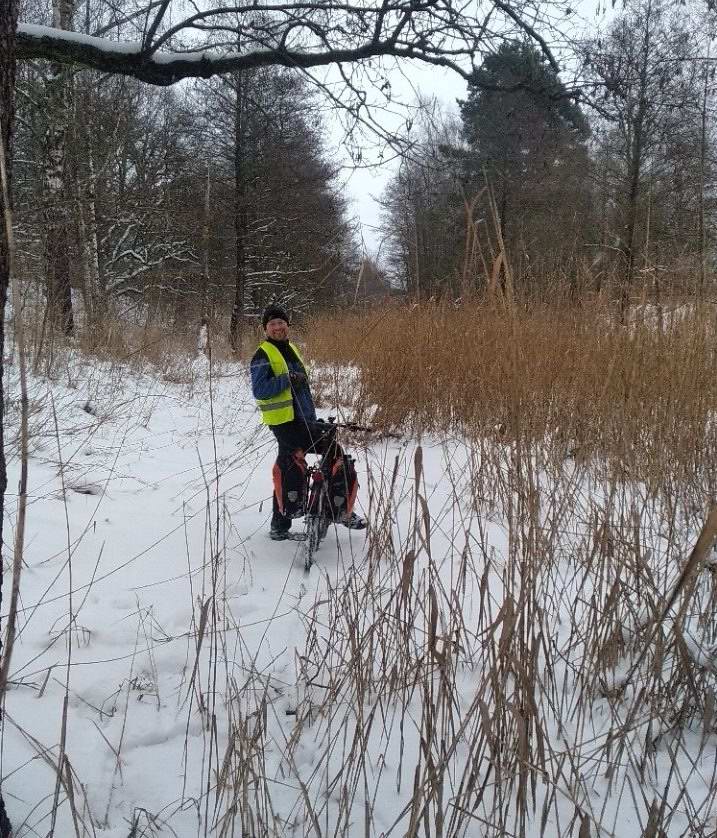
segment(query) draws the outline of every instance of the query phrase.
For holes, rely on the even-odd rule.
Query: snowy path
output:
[[[12,663],[4,754],[5,791],[14,820],[27,819],[18,834],[46,834],[55,772],[37,753],[47,747],[50,761],[57,761],[65,684],[70,670],[66,755],[86,791],[91,814],[107,836],[127,836],[134,810],[141,807],[170,822],[180,836],[197,833],[197,815],[185,801],[200,796],[201,758],[207,758],[209,740],[195,706],[198,692],[189,687],[196,656],[196,630],[212,588],[212,556],[217,556],[215,585],[223,623],[219,704],[232,678],[240,682],[246,668],[269,675],[289,710],[296,647],[302,648],[304,635],[296,609],[300,599],[314,599],[322,574],[304,575],[295,545],[268,541],[270,470],[274,455],[273,439],[259,425],[242,373],[216,381],[212,406],[206,390],[187,397],[187,387],[141,377],[120,378],[97,371],[75,389],[35,381],[29,504],[19,630]],[[338,552],[327,544],[318,558],[333,576]],[[59,812],[58,834],[69,835],[74,829],[67,804]],[[362,541],[345,531],[339,535],[345,550],[361,549]],[[196,674],[202,694],[207,689],[206,654]],[[18,463],[12,462],[9,486],[17,485]],[[53,401],[59,429],[59,450],[52,417]],[[12,534],[12,515],[6,521],[8,541]],[[176,814],[184,798],[189,814]],[[74,800],[81,817],[83,802]]]

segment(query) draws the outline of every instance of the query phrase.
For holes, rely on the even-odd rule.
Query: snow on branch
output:
[[[521,17],[521,4],[509,5],[501,0],[481,0],[464,6],[452,0],[391,0],[351,3],[328,0],[302,1],[207,8],[166,27],[163,19],[171,0],[161,0],[158,11],[142,41],[122,41],[23,23],[18,26],[16,52],[20,60],[45,59],[133,77],[152,84],[166,86],[188,77],[202,78],[270,65],[304,68],[346,63],[351,64],[382,57],[407,58],[454,70],[466,79],[470,78],[477,54],[491,48],[491,39],[501,40],[519,32],[535,38],[549,55],[547,43]],[[544,4],[547,27],[550,23],[549,15],[568,0],[550,0]],[[501,15],[506,25],[497,28],[485,27],[488,19]],[[178,45],[191,48],[180,51]]]
[[[144,219],[138,218],[122,218],[112,224],[101,242],[101,246],[107,253],[103,268],[108,293],[115,296],[134,292],[138,286],[137,281],[154,270],[169,265],[176,267],[181,264],[198,265],[198,258],[187,241],[163,238],[161,233],[151,234]]]

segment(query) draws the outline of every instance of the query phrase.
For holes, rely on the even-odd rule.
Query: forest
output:
[[[449,108],[424,99],[402,103],[410,117],[390,140],[401,152],[381,197],[383,247],[376,253],[362,247],[358,222],[342,189],[342,161],[328,132],[336,109],[355,121],[354,160],[367,130],[361,119],[360,94],[369,110],[368,85],[378,86],[385,105],[392,95],[389,70],[345,83],[354,98],[339,97],[304,71],[270,64],[158,88],[133,77],[33,59],[18,63],[16,153],[13,163],[18,275],[43,310],[44,331],[72,334],[76,327],[131,308],[178,325],[208,317],[236,348],[241,329],[270,299],[282,299],[301,313],[401,294],[417,299],[465,296],[510,277],[515,286],[534,295],[557,283],[581,295],[608,287],[624,308],[634,296],[705,293],[714,262],[715,150],[714,112],[715,58],[711,57],[714,15],[707,7],[672,4],[663,0],[630,0],[590,21],[575,21],[553,49],[525,31],[498,37],[466,73],[466,95]],[[138,10],[58,0],[55,10],[28,2],[22,22],[43,27],[54,13],[61,29],[132,41],[146,22]],[[240,31],[225,19],[215,32]]]

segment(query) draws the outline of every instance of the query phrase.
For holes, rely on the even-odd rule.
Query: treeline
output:
[[[259,69],[167,89],[155,88],[127,78],[39,63],[19,65],[14,180],[19,269],[29,294],[36,290],[46,328],[73,333],[79,311],[84,321],[99,322],[118,309],[138,303],[142,312],[197,323],[202,315],[230,322],[232,343],[238,343],[243,316],[254,314],[277,295],[298,309],[343,298],[358,270],[359,257],[335,165],[326,150],[321,102],[303,75],[278,68]],[[63,28],[84,26],[91,32],[102,28],[102,19],[80,20],[80,8],[65,2]]]
[[[144,315],[196,323],[203,315],[226,324],[232,345],[238,346],[242,324],[276,296],[298,311],[398,290],[420,298],[471,293],[491,283],[539,290],[557,281],[577,293],[611,285],[625,306],[636,288],[658,295],[669,287],[704,292],[715,268],[715,60],[710,52],[716,12],[660,0],[626,0],[599,34],[573,42],[560,56],[571,75],[569,83],[535,40],[506,40],[483,59],[454,115],[423,109],[419,135],[383,196],[385,246],[378,264],[362,257],[337,177],[338,165],[327,152],[324,101],[302,73],[270,66],[162,90],[127,78],[43,62],[19,64],[14,179],[19,270],[28,294],[34,293],[43,331],[73,332],[78,315],[91,325],[136,302]],[[58,26],[131,38],[132,14],[116,23],[110,6],[65,0],[52,4]],[[47,24],[39,10],[34,21]]]
[[[559,282],[576,291],[597,289],[611,282],[624,305],[638,289],[658,295],[668,287],[691,291],[703,290],[715,267],[715,67],[710,49],[716,14],[702,5],[692,15],[688,6],[653,0],[627,0],[601,33],[573,44],[574,80],[567,86],[535,42],[508,42],[482,62],[456,117],[431,113],[423,121],[421,138],[412,157],[404,162],[384,198],[392,279],[417,296],[458,295],[490,282],[512,282],[529,291]]]

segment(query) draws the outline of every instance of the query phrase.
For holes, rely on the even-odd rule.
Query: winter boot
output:
[[[280,541],[287,540],[291,538],[290,530],[279,525],[272,524],[270,529],[269,536],[272,540]]]
[[[346,513],[338,520],[341,524],[349,529],[356,530],[362,530],[367,527],[367,523],[366,519],[359,516],[355,513],[351,512],[352,513]]]

